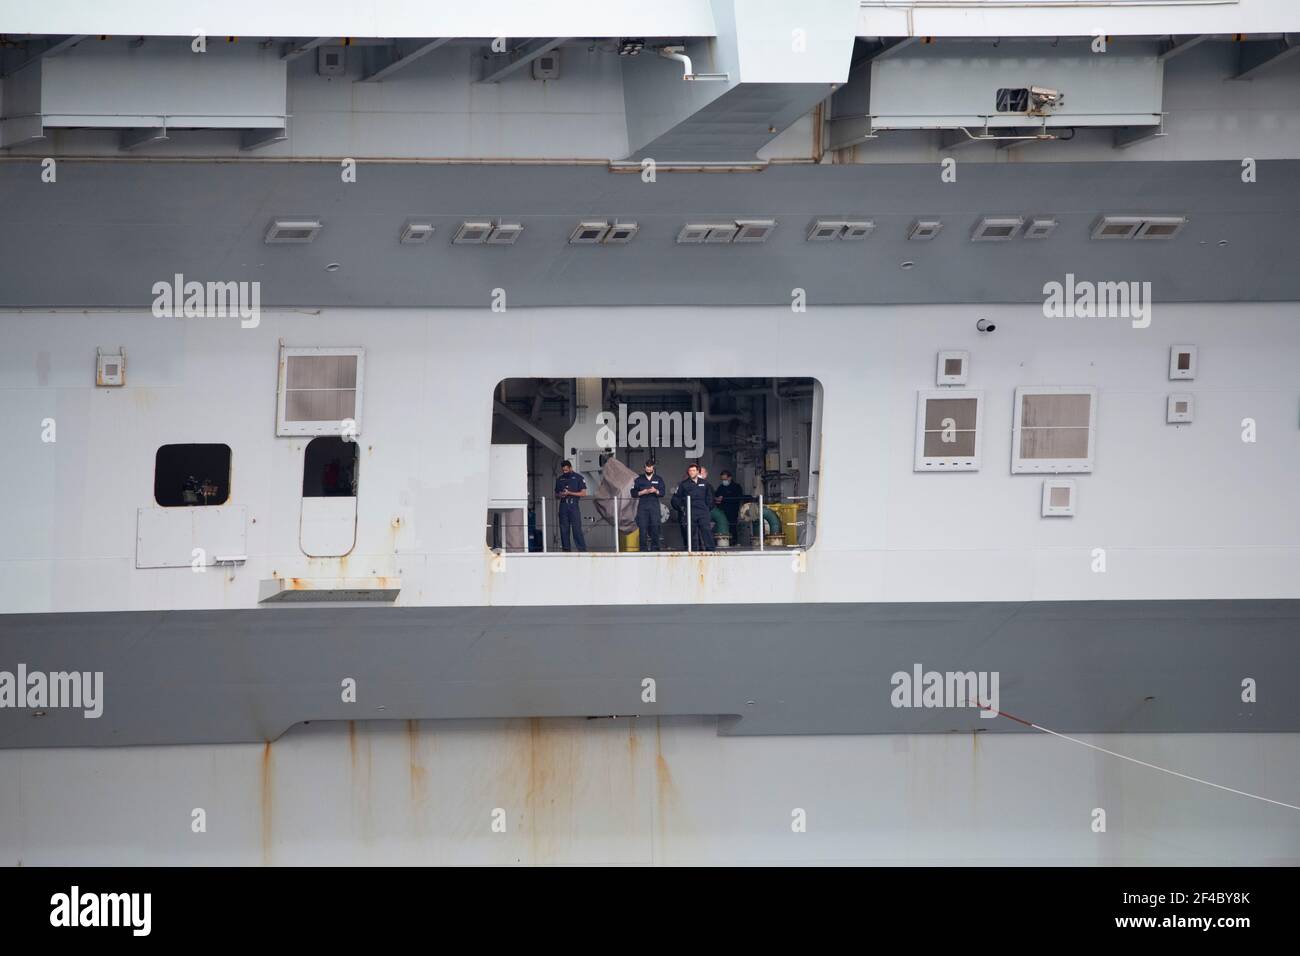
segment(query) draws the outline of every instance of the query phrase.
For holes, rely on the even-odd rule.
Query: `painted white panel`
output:
[[[155,507],[138,509],[136,567],[141,569],[191,567],[196,559],[200,559],[203,565],[212,566],[218,556],[241,556],[246,554],[246,509],[238,506],[216,507]],[[202,549],[203,555],[195,556],[194,549]]]
[[[286,125],[286,64],[274,49],[260,49],[254,44],[228,45],[214,41],[207,54],[194,54],[187,45],[157,44],[147,52],[148,70],[142,70],[140,57],[118,44],[85,42],[73,54],[46,58],[39,63],[41,79],[41,112],[46,126],[113,127],[145,126],[254,128]]]
[[[201,30],[209,36],[272,37],[336,36],[365,37],[697,36],[714,34],[709,0],[566,0],[562,3],[539,3],[534,0],[496,0],[487,4],[429,3],[425,0],[386,0],[381,4],[358,4],[351,0],[315,0],[311,3],[268,3],[263,0],[227,0],[216,7],[207,0],[178,0],[160,5],[154,0],[116,0],[111,5],[95,0],[66,0],[58,4],[37,5],[7,2],[2,9],[7,33],[91,34],[165,36],[190,36]]]
[[[516,508],[528,497],[528,446],[520,444],[492,444],[489,454],[489,501],[493,507]]]
[[[357,514],[357,497],[306,497],[302,499],[300,542],[302,552],[313,557],[338,557],[349,553],[355,545]]]
[[[481,604],[1155,599],[1295,597],[1300,574],[1300,501],[1291,491],[1300,462],[1295,366],[1300,362],[1300,316],[1294,303],[1233,305],[1183,305],[1157,304],[1150,329],[1107,319],[1045,320],[1037,306],[816,307],[799,316],[782,307],[598,309],[324,309],[318,314],[265,311],[259,327],[177,319],[164,337],[148,312],[6,316],[0,328],[0,420],[18,423],[6,480],[22,503],[0,543],[0,611],[255,607],[258,578],[320,575],[300,548],[302,441],[273,436],[278,341],[367,347],[366,436],[360,449],[368,493],[357,501],[356,557],[369,573],[403,578],[402,604]],[[577,373],[629,377],[814,376],[825,390],[817,538],[801,575],[781,556],[718,555],[686,563],[670,555],[519,556],[506,574],[491,574],[484,556],[493,389],[506,376],[566,377]],[[237,461],[231,504],[248,509],[248,564],[233,579],[135,568],[136,509],[149,502],[156,448],[180,440],[226,442]],[[1096,467],[1077,481],[1085,508],[1068,522],[1040,518],[1041,476],[1008,474],[1011,446],[1015,387],[1064,383],[1098,388]],[[984,470],[941,476],[913,474],[916,391],[932,388],[938,348],[970,352],[970,386],[985,392]],[[665,342],[688,340],[704,321],[747,330],[726,348],[705,354],[666,348],[651,356],[621,349],[577,360],[555,323],[599,320],[651,325]],[[1194,429],[1165,424],[1169,344],[1195,341],[1202,359]],[[131,383],[120,389],[94,389],[94,348],[121,344],[131,358]],[[58,442],[40,443],[40,421],[58,417]],[[1107,549],[1108,573],[1089,571],[1096,547]],[[1241,421],[1257,422],[1257,442],[1243,442]],[[981,317],[997,320],[996,334],[975,331]],[[77,567],[75,586],[60,584],[69,567]]]

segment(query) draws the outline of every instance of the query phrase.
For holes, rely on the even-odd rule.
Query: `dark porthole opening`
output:
[[[302,497],[356,497],[359,456],[359,447],[356,441],[346,441],[340,437],[322,436],[314,439],[307,445],[304,464]]]
[[[163,507],[191,507],[223,505],[227,502],[230,494],[231,448],[225,444],[171,444],[160,447],[156,453],[154,495],[156,503]]]

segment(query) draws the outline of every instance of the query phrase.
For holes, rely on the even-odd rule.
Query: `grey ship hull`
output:
[[[871,604],[336,608],[31,614],[0,617],[8,658],[44,671],[103,670],[104,714],[91,720],[75,709],[52,709],[36,720],[30,710],[0,709],[0,748],[272,741],[300,722],[321,720],[720,715],[720,733],[737,735],[1014,732],[1028,729],[1012,718],[982,718],[977,708],[896,707],[891,700],[891,674],[923,668],[1000,673],[1000,711],[1063,733],[1300,732],[1300,703],[1276,688],[1300,685],[1300,600],[1216,600]],[[1256,703],[1240,704],[1240,682],[1248,677],[1265,686]],[[344,702],[340,685],[349,676],[357,682],[356,702]],[[655,680],[654,702],[643,700],[643,679]]]

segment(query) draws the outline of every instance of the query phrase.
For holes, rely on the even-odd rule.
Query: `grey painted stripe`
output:
[[[806,289],[811,304],[1042,303],[1044,284],[1071,274],[1094,281],[1149,281],[1156,302],[1289,301],[1300,299],[1300,270],[1278,267],[1300,259],[1300,160],[1260,161],[1258,181],[1245,186],[1236,162],[966,163],[954,183],[940,184],[938,164],[773,166],[756,173],[660,172],[655,183],[594,166],[362,164],[356,183],[343,184],[337,162],[91,162],[60,158],[57,185],[41,183],[39,159],[0,161],[0,307],[148,308],[154,283],[180,274],[197,281],[260,281],[262,307],[335,306],[404,307],[489,307],[492,288],[508,288],[510,307],[620,305],[789,305],[792,288]],[[1188,226],[1169,241],[1093,241],[1089,229],[1099,213],[1186,214]],[[779,224],[766,243],[679,246],[674,239],[685,222],[773,217]],[[972,244],[969,232],[979,217],[993,213],[1052,214],[1061,224],[1046,240]],[[512,246],[452,246],[450,240],[461,220],[486,217],[517,218],[526,229]],[[639,222],[640,234],[627,246],[570,246],[567,237],[580,219],[594,216]],[[320,215],[325,227],[311,244],[265,245],[262,236],[272,216]],[[814,218],[870,217],[878,228],[863,242],[807,242],[806,232]],[[427,217],[438,229],[428,244],[401,246],[397,236],[411,216]],[[907,228],[917,216],[939,216],[946,228],[931,242],[907,242]]]
[[[1013,721],[981,719],[974,709],[894,708],[890,701],[890,675],[921,663],[927,670],[1000,672],[1000,709],[1062,732],[1300,732],[1300,600],[1244,601],[534,607],[268,608],[245,610],[73,613],[0,616],[0,670],[104,671],[104,716],[86,720],[79,711],[0,709],[0,748],[258,741],[276,738],[296,722],[311,720],[718,714],[727,734],[1023,732]],[[357,703],[342,703],[339,685],[346,676],[358,681]],[[1258,703],[1241,702],[1242,679],[1258,681]],[[656,703],[641,702],[642,678],[656,679]]]

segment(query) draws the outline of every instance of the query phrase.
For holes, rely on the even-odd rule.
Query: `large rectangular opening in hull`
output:
[[[822,388],[813,378],[510,378],[497,384],[493,399],[493,460],[485,539],[488,547],[510,552],[602,552],[606,553],[772,551],[809,548],[815,539]]]

